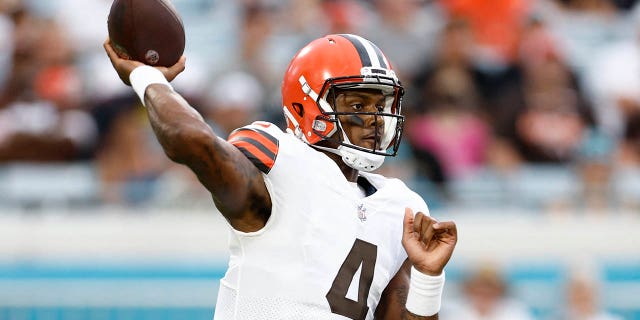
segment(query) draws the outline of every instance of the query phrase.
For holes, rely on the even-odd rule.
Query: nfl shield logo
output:
[[[366,209],[364,206],[364,204],[359,204],[358,207],[358,218],[363,222],[367,220],[366,215]]]

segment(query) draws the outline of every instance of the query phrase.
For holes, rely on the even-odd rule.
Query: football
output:
[[[170,0],[114,0],[108,16],[108,34],[113,47],[120,57],[139,61],[152,66],[172,66],[179,60],[185,50],[185,31],[183,23],[177,11]]]

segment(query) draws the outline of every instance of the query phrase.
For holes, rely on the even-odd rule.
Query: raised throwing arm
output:
[[[114,68],[123,82],[129,86],[134,77],[151,79],[138,80],[149,84],[137,89],[139,94],[147,110],[151,125],[158,140],[169,158],[174,161],[188,166],[196,175],[199,180],[211,193],[216,206],[235,229],[246,232],[257,231],[263,227],[270,214],[271,201],[260,172],[235,146],[216,136],[197,111],[167,83],[172,80],[185,69],[185,60],[184,56],[175,66],[151,68],[139,62],[120,58],[115,52],[107,39],[104,47]],[[136,76],[131,76],[135,69]]]

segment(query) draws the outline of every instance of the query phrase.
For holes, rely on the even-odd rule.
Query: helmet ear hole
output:
[[[302,104],[298,103],[292,103],[292,106],[295,112],[301,117],[303,117],[304,113],[304,108]]]

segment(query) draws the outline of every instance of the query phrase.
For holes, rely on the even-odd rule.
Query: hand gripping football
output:
[[[185,30],[181,19],[177,11],[169,0],[114,0],[108,18],[108,32],[111,43],[118,55],[125,58],[139,61],[152,66],[163,66],[168,67],[174,65],[181,57],[185,48]]]

